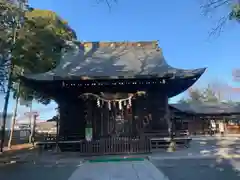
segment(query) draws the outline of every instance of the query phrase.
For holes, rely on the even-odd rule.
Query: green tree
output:
[[[208,85],[207,88],[206,87],[202,93],[202,98],[203,96],[202,101],[205,102],[212,103],[216,103],[220,102],[220,101],[219,97],[218,97],[216,92],[212,89],[210,85]]]
[[[201,89],[196,89],[198,88],[194,89],[193,89],[189,91],[189,97],[192,103],[202,102],[203,100],[203,95]]]
[[[0,57],[1,82],[3,83],[7,76],[9,68],[8,65],[10,60],[14,67],[13,70],[13,82],[18,84],[18,77],[23,68],[26,73],[38,73],[45,72],[55,67],[58,62],[61,58],[63,52],[71,48],[67,42],[70,41],[77,41],[76,33],[70,27],[66,21],[62,19],[54,12],[48,10],[44,10],[27,8],[23,9],[5,0],[0,0],[1,21],[4,26],[1,26]],[[24,99],[29,100],[35,99],[45,104],[49,103],[51,100],[27,87],[21,86],[20,96]],[[13,47],[12,41],[14,28],[16,31],[16,40]],[[17,89],[15,85],[12,88],[15,97]],[[22,25],[18,25],[20,21]]]
[[[197,88],[190,88],[187,92],[187,96],[186,98],[182,98],[179,102],[180,103],[199,103],[203,102],[203,97],[204,99],[203,95],[202,90]]]
[[[221,101],[219,96],[218,95],[218,91],[215,90],[211,84],[207,84],[209,85],[205,88],[197,88],[191,89],[188,91],[187,98],[183,99],[180,100],[179,103],[211,103],[217,103]]]

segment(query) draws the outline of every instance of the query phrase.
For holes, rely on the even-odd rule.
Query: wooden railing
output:
[[[62,151],[77,151],[82,155],[103,155],[108,154],[106,155],[115,154],[120,154],[145,153],[149,153],[150,151],[150,142],[149,138],[145,136],[139,137],[134,137],[126,136],[124,137],[116,137],[102,138],[98,140],[87,141],[85,140],[78,140],[70,141],[60,140],[58,141],[58,145]],[[56,136],[47,136],[46,138],[45,136],[45,141],[41,141],[36,144],[42,148],[40,149],[52,149],[56,147]],[[64,138],[60,138],[58,139],[62,139]]]
[[[89,141],[79,138],[79,136],[75,135],[64,137],[59,136],[57,142],[56,135],[50,134],[40,135],[36,136],[36,140],[38,145],[43,149],[53,149],[58,145],[61,151],[77,151],[81,155],[91,156],[94,155],[107,155],[120,154],[147,153],[152,152],[159,149],[168,147],[171,141],[171,140],[167,132],[151,132],[143,134],[142,136],[133,137],[131,136],[109,137],[103,137],[95,140]],[[174,140],[178,147],[188,147],[191,140],[188,135],[188,131],[177,131],[174,136]]]

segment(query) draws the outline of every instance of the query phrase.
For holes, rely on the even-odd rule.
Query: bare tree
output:
[[[212,28],[209,35],[212,36],[219,36],[219,35],[223,30],[225,26],[228,22],[232,20],[239,21],[240,19],[240,1],[238,0],[202,0],[201,7],[203,14],[211,17],[215,12],[219,12],[221,13],[217,13],[219,17],[216,23],[216,26]]]
[[[226,82],[215,79],[208,83],[205,87],[199,88],[191,88],[187,91],[186,98],[179,101],[182,102],[188,103],[201,102],[208,102],[212,103],[225,102],[234,102],[234,100],[239,99],[240,91],[240,88],[233,87]]]
[[[117,0],[96,0],[97,3],[103,3],[107,4],[108,8],[111,10],[113,4],[115,4],[119,1]]]

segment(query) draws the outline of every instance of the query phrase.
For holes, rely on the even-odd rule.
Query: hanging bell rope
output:
[[[97,106],[100,107],[101,106],[100,101],[101,100],[97,99]]]
[[[128,105],[127,104],[127,101],[125,101],[127,100],[123,101],[124,106]]]
[[[108,109],[111,110],[111,101],[108,101]]]
[[[118,101],[119,109],[120,110],[122,110],[122,101],[120,100]]]
[[[129,97],[128,101],[128,105],[131,106],[132,106],[132,97]]]

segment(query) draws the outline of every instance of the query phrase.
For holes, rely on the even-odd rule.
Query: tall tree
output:
[[[45,72],[55,67],[58,62],[61,58],[62,52],[72,47],[67,42],[76,40],[76,33],[70,27],[66,21],[59,17],[56,13],[47,10],[33,9],[29,8],[23,11],[22,9],[5,0],[0,0],[1,21],[0,52],[0,72],[2,85],[7,76],[8,70],[8,66],[11,56],[11,62],[14,66],[13,75],[13,82],[17,82],[17,78],[23,68],[25,72],[36,73]],[[21,87],[20,97],[29,101],[34,98],[39,101],[46,104],[51,100],[45,97],[40,94],[26,87]],[[16,39],[14,46],[12,46],[11,41],[12,37],[13,25],[19,25],[15,22],[13,22],[13,17],[18,16],[18,21],[23,21],[21,26],[17,26]],[[16,96],[16,89],[14,85],[12,90]]]
[[[201,90],[202,89],[198,89],[197,88],[189,90],[188,94],[189,93],[190,102],[191,101],[193,103],[198,102],[202,102],[203,100],[203,96]]]
[[[182,99],[178,102],[183,103],[202,103],[206,102],[211,103],[217,103],[225,101],[226,102],[232,102],[232,98],[231,98],[234,94],[234,92],[230,86],[226,83],[215,80],[210,83],[208,83],[207,87],[199,88],[190,88],[187,92],[187,98],[183,99]]]
[[[179,103],[199,103],[203,102],[203,98],[204,98],[202,91],[202,89],[196,88],[190,88],[187,92],[187,97],[185,98],[180,99]]]
[[[38,93],[27,87],[24,87],[21,83],[21,88],[19,88],[19,78],[18,77],[22,71],[33,73],[38,73],[47,71],[53,68],[61,58],[63,52],[73,47],[67,42],[71,41],[75,41],[77,37],[74,31],[70,28],[68,24],[55,13],[51,11],[35,9],[29,8],[25,3],[23,8],[22,6],[22,2],[19,3],[6,0],[0,0],[0,14],[1,12],[0,21],[1,21],[0,28],[0,84],[4,90],[6,80],[8,80],[8,86],[6,96],[6,101],[5,101],[3,117],[4,122],[2,128],[2,136],[1,151],[3,147],[5,123],[10,87],[14,93],[14,97],[17,98],[16,107],[14,111],[15,115],[13,121],[14,122],[17,110],[18,99],[20,95],[21,99],[30,100],[35,99],[46,104],[50,102],[50,99]],[[12,82],[18,85],[16,86],[12,86]],[[10,139],[9,148],[11,145],[11,137]]]
[[[218,103],[220,100],[218,97],[216,92],[212,89],[210,85],[209,84],[205,90],[204,88],[204,91],[202,93],[203,98],[203,102],[214,103]]]

